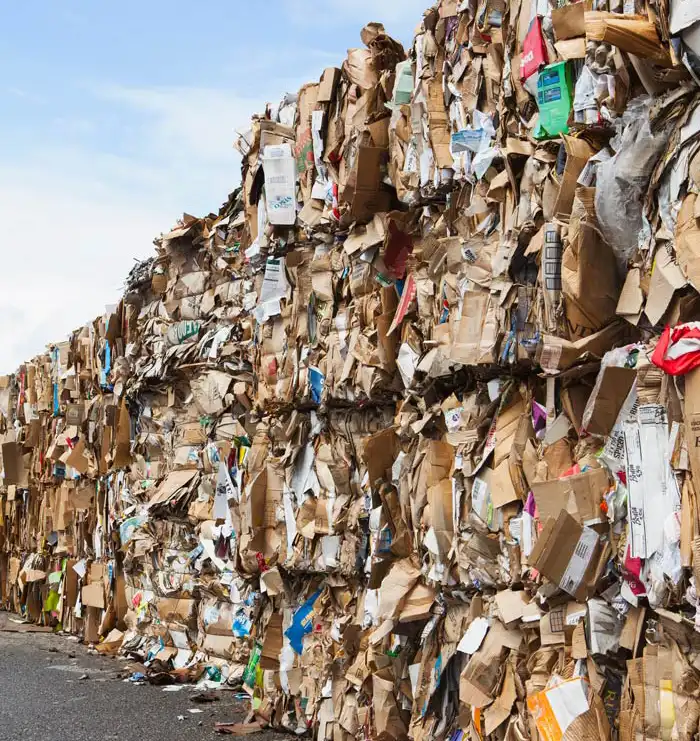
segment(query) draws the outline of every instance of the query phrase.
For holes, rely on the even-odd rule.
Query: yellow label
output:
[[[659,700],[661,724],[661,738],[665,741],[669,741],[672,737],[675,724],[675,708],[673,700],[673,696],[672,681],[668,679],[660,680],[660,700]]]

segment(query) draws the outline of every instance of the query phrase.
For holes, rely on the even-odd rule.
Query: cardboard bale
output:
[[[200,218],[187,213],[157,239],[154,257],[135,264],[116,303],[0,380],[1,486],[0,590],[4,605],[40,628],[71,630],[103,652],[139,659],[151,681],[242,684],[253,698],[254,721],[224,726],[235,734],[284,729],[327,741],[482,738],[648,738],[691,739],[698,735],[697,691],[700,542],[697,491],[700,474],[700,344],[697,251],[700,174],[696,15],[687,3],[537,3],[473,3],[439,0],[421,16],[409,50],[374,21],[361,29],[358,47],[258,115],[237,136],[242,182],[218,210]]]

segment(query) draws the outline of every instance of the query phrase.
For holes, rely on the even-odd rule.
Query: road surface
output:
[[[125,660],[89,655],[86,647],[66,637],[44,633],[17,633],[19,627],[7,613],[0,613],[0,741],[125,741],[130,738],[148,741],[181,741],[232,738],[215,734],[214,724],[218,722],[241,722],[249,704],[238,700],[233,692],[218,692],[219,701],[199,705],[190,699],[194,692],[190,687],[176,692],[164,692],[162,688],[149,685],[136,685],[123,681],[130,673]],[[292,737],[268,731],[245,737],[249,741],[276,741]],[[192,715],[190,709],[202,710]]]

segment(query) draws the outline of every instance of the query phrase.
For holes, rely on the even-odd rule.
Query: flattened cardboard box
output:
[[[75,403],[73,404],[67,404],[65,417],[67,426],[80,426],[85,418],[85,403]]]
[[[357,220],[369,220],[376,213],[388,210],[390,203],[389,193],[384,190],[382,184],[382,172],[387,160],[387,153],[384,149],[373,147],[361,147],[358,152],[354,170],[352,174],[351,180],[343,191],[343,198],[351,204],[351,215]]]
[[[330,67],[325,69],[321,77],[320,83],[318,91],[317,102],[321,104],[326,103],[330,103],[334,97],[336,88],[340,78],[341,70],[334,67]]]
[[[81,599],[85,606],[103,609],[105,608],[104,587],[102,581],[83,586]]]
[[[593,435],[606,436],[612,431],[620,411],[637,377],[637,372],[633,369],[609,366],[602,369],[602,380],[599,379],[597,394],[589,410],[587,408],[586,432]]]
[[[529,558],[531,565],[578,601],[585,601],[591,593],[606,562],[610,551],[609,543],[603,544],[597,533],[591,528],[582,526],[563,509],[556,518],[548,517]]]
[[[2,459],[4,474],[4,483],[7,485],[11,484],[20,485],[23,479],[22,470],[22,458],[20,454],[20,448],[16,442],[10,441],[2,444]]]
[[[692,371],[685,377],[685,433],[690,465],[694,480],[700,482],[700,368]]]
[[[576,519],[578,523],[583,525],[601,522],[601,515],[600,504],[610,485],[609,477],[606,470],[602,468],[597,468],[576,475],[545,482],[533,483],[531,488],[536,502],[540,519],[557,518],[561,509],[565,510]]]
[[[193,620],[196,614],[196,608],[197,602],[189,598],[161,598],[156,600],[156,608],[160,619],[166,622],[177,622],[188,623]]]

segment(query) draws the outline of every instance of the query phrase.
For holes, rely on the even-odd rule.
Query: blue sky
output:
[[[225,0],[125,0],[115,3],[92,0],[37,0],[5,6],[0,34],[0,222],[0,374],[10,372],[22,361],[42,351],[47,342],[64,339],[68,332],[103,312],[105,305],[118,301],[123,278],[136,259],[151,255],[153,238],[170,227],[183,211],[200,215],[216,210],[239,180],[239,162],[232,147],[235,129],[245,128],[250,115],[305,82],[317,80],[324,67],[341,63],[348,47],[360,46],[359,32],[366,21],[379,20],[407,46],[429,0],[267,0],[254,3]]]

